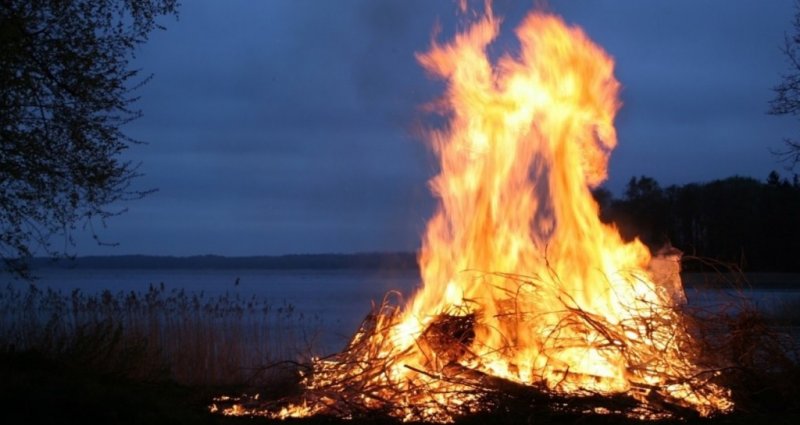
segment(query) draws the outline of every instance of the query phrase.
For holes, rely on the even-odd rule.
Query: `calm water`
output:
[[[36,272],[40,279],[36,285],[53,288],[68,293],[75,289],[88,293],[96,293],[107,289],[113,292],[146,291],[150,285],[163,285],[167,290],[178,289],[210,296],[229,294],[248,298],[254,295],[268,300],[274,305],[292,304],[299,313],[317,318],[327,336],[325,344],[331,350],[345,343],[371,308],[372,303],[380,303],[387,291],[396,290],[409,297],[418,286],[420,279],[417,271],[339,270],[334,271],[316,270],[211,270],[83,269],[43,269]],[[743,300],[748,300],[763,310],[775,309],[783,304],[800,302],[800,290],[779,289],[734,291],[730,290],[687,288],[689,303],[714,308],[724,308]],[[798,284],[800,284],[800,275],[795,275]]]
[[[320,324],[324,335],[325,351],[335,350],[346,342],[371,309],[372,303],[380,303],[388,291],[396,290],[408,297],[419,284],[418,272],[413,270],[404,271],[354,270],[211,270],[88,269],[42,269],[35,272],[39,279],[36,284],[43,288],[47,287],[67,293],[77,288],[85,293],[97,293],[107,290],[114,292],[146,292],[150,285],[164,285],[166,290],[182,289],[190,293],[203,293],[206,297],[226,294],[249,298],[254,295],[276,306],[287,304],[294,306],[297,312],[320,321],[308,320]],[[14,285],[28,285],[17,281]]]

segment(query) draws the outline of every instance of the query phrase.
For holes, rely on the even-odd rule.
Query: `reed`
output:
[[[288,360],[303,361],[314,352],[321,325],[321,318],[305,316],[288,303],[275,303],[253,296],[248,298],[236,293],[208,296],[203,293],[190,293],[180,289],[167,289],[163,284],[150,286],[146,292],[112,292],[107,290],[97,294],[90,294],[77,290],[68,293],[32,285],[24,286],[10,284],[0,291],[0,350],[17,352],[32,351],[93,370],[140,380],[153,381],[169,379],[181,384],[196,386],[260,386],[277,379],[285,379],[292,371],[264,366]]]

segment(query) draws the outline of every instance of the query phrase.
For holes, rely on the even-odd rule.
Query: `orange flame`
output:
[[[615,228],[602,223],[590,189],[606,179],[608,155],[617,143],[613,120],[620,105],[618,98],[619,84],[613,75],[614,61],[578,28],[567,26],[559,17],[532,12],[516,31],[521,47],[519,57],[503,56],[494,66],[485,51],[498,34],[500,21],[489,12],[448,45],[435,45],[417,58],[427,71],[449,82],[443,105],[451,121],[447,129],[431,134],[434,151],[441,160],[441,173],[429,183],[440,204],[425,233],[419,262],[424,285],[409,304],[393,335],[399,352],[406,352],[439,315],[475,315],[477,323],[468,358],[460,358],[468,367],[524,384],[543,383],[553,391],[615,393],[656,386],[704,414],[732,407],[722,391],[715,388],[703,397],[685,384],[667,388],[674,376],[691,377],[698,370],[681,350],[690,339],[673,307],[681,290],[676,262],[672,275],[658,276],[648,268],[652,257],[641,241],[624,242]],[[405,357],[421,369],[432,369],[431,354]]]
[[[600,222],[590,188],[605,180],[608,152],[617,144],[613,120],[619,105],[612,59],[589,40],[580,29],[567,27],[558,17],[532,13],[516,31],[522,47],[520,57],[503,56],[494,68],[485,54],[486,46],[497,36],[499,21],[489,14],[449,45],[435,47],[418,58],[427,70],[449,81],[447,105],[452,117],[449,129],[433,135],[434,149],[441,158],[442,171],[430,184],[441,200],[440,207],[428,226],[419,262],[425,286],[409,306],[405,321],[422,321],[468,299],[484,321],[475,339],[479,357],[491,359],[493,373],[527,382],[543,368],[569,368],[574,372],[611,378],[609,390],[625,390],[625,364],[608,358],[608,351],[591,347],[594,336],[583,333],[556,337],[584,341],[576,347],[559,350],[547,345],[563,316],[558,311],[567,307],[598,315],[615,324],[629,319],[634,307],[642,298],[650,304],[664,304],[643,269],[651,259],[648,250],[639,242],[624,244],[616,230]],[[500,272],[528,277],[532,284],[522,287],[512,279],[489,283],[469,271]],[[502,320],[510,310],[516,315],[534,315],[528,320]],[[566,383],[556,372],[547,372],[545,379]]]
[[[313,374],[304,381],[308,389],[304,403],[289,406],[274,416],[285,417],[346,411],[351,405],[386,409],[400,419],[446,421],[451,419],[450,407],[481,408],[467,385],[452,376],[465,373],[523,385],[534,385],[556,394],[628,394],[647,408],[654,394],[670,403],[707,415],[732,409],[729,392],[711,383],[696,360],[697,349],[676,307],[684,300],[677,258],[654,258],[640,241],[623,242],[616,229],[601,222],[590,190],[606,179],[608,156],[617,143],[613,120],[620,105],[613,59],[576,27],[569,27],[557,16],[532,12],[516,30],[521,52],[516,56],[504,55],[494,64],[487,55],[487,47],[498,35],[500,23],[487,4],[486,14],[448,44],[435,44],[417,59],[428,72],[448,82],[446,95],[439,104],[450,125],[431,134],[432,147],[441,164],[441,172],[429,183],[440,204],[426,231],[419,260],[424,285],[401,312],[379,312],[371,325],[361,328],[346,351],[332,359],[315,361]],[[349,397],[346,403],[336,406],[340,397]]]

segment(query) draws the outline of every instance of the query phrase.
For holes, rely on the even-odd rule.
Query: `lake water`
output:
[[[417,270],[393,271],[367,270],[223,270],[213,269],[207,270],[91,269],[42,269],[35,272],[40,278],[36,285],[44,288],[48,287],[68,293],[75,289],[88,293],[98,293],[104,290],[130,292],[146,292],[150,285],[163,285],[167,290],[182,289],[189,293],[203,293],[207,296],[238,295],[242,298],[258,297],[276,305],[291,304],[297,311],[309,316],[318,317],[325,339],[325,351],[331,351],[342,346],[357,328],[374,303],[380,303],[388,291],[395,290],[409,297],[418,286],[420,280]],[[705,306],[715,309],[727,307],[746,299],[763,310],[772,310],[786,303],[800,301],[800,291],[788,289],[785,280],[795,279],[800,285],[800,276],[780,276],[782,289],[737,290],[690,287],[686,291],[690,304]],[[14,285],[28,285],[17,281]]]
[[[317,322],[322,328],[324,351],[330,351],[342,346],[352,335],[366,315],[371,311],[372,303],[379,303],[389,291],[396,290],[409,297],[421,281],[416,270],[394,271],[366,270],[264,270],[254,269],[244,270],[116,269],[43,269],[34,272],[39,278],[36,285],[42,288],[51,288],[68,294],[76,288],[85,293],[98,293],[108,289],[112,292],[146,292],[151,285],[161,286],[162,282],[166,290],[182,289],[189,293],[202,293],[207,297],[220,296],[226,294],[247,299],[255,296],[277,306],[292,305],[296,311],[308,317],[318,318]],[[23,282],[15,282],[14,285],[28,285]]]

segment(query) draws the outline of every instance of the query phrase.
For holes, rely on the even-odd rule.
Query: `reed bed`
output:
[[[67,293],[56,290],[10,284],[0,291],[0,350],[11,352],[32,351],[95,370],[140,380],[172,380],[181,384],[196,386],[258,386],[290,375],[286,368],[264,367],[288,360],[303,361],[313,352],[321,324],[321,318],[305,316],[288,303],[275,303],[256,297],[243,297],[236,293],[209,296],[203,293],[192,293],[179,289],[166,289],[163,284],[149,286],[147,291],[85,293],[78,290]]]

